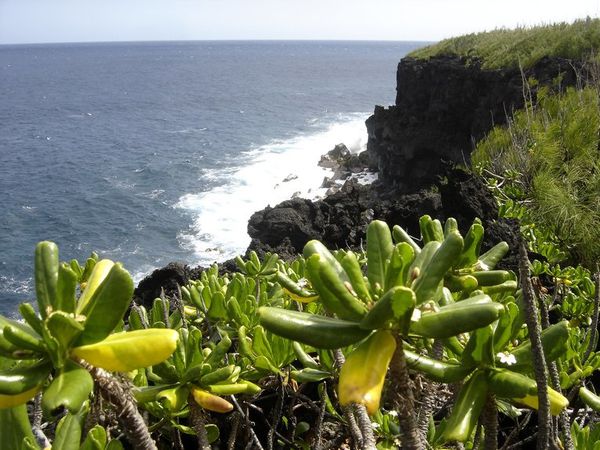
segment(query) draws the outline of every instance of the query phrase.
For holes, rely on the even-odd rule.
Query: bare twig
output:
[[[252,425],[249,419],[249,415],[244,412],[234,396],[230,396],[230,397],[236,409],[241,415],[245,421],[246,427],[252,439],[249,445],[251,445],[253,440],[259,450],[264,450],[256,434],[253,429]]]
[[[268,434],[267,443],[268,450],[273,450],[274,442],[274,438],[277,426],[280,422],[285,392],[284,388],[280,384],[278,391],[277,399],[273,411],[271,423]]]
[[[323,396],[317,417],[316,423],[314,429],[314,435],[312,443],[313,448],[317,449],[321,449],[321,442],[322,426],[325,414],[326,406],[325,394]],[[323,393],[325,393],[327,388],[327,382],[323,381],[324,388],[323,389]]]

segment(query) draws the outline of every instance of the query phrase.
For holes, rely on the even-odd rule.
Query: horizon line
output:
[[[439,41],[433,40],[390,39],[310,39],[306,38],[280,39],[268,38],[260,39],[172,39],[124,40],[103,40],[95,41],[91,40],[79,41],[59,41],[37,42],[0,42],[0,46],[54,45],[77,44],[125,44],[158,43],[181,43],[204,42],[374,42],[389,42],[418,43],[431,44]]]

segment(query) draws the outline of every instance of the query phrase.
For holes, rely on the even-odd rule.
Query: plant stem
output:
[[[91,375],[102,397],[107,401],[114,406],[118,414],[118,418],[122,425],[129,441],[136,450],[158,450],[150,434],[147,426],[139,412],[135,401],[129,389],[122,385],[119,380],[103,369],[95,367],[80,358],[77,363],[86,369]]]
[[[361,404],[353,404],[352,407],[355,416],[357,420],[358,426],[362,433],[362,442],[361,449],[366,450],[376,450],[376,439],[373,431],[373,427],[365,406]]]
[[[198,405],[190,394],[190,399],[189,397],[188,403],[190,410],[190,417],[193,429],[196,433],[198,445],[198,450],[211,450],[205,425],[206,424],[202,408]]]
[[[483,445],[485,450],[497,450],[498,446],[498,414],[495,395],[491,393],[488,393],[483,413],[484,439]]]
[[[389,388],[392,395],[392,403],[394,408],[397,412],[400,426],[402,433],[402,448],[405,450],[419,450],[423,448],[419,434],[415,418],[415,401],[405,356],[400,336],[396,333],[395,337],[397,345],[390,366]]]
[[[538,413],[538,429],[537,450],[545,450],[550,448],[551,435],[550,437],[551,427],[550,404],[547,390],[548,380],[547,367],[541,341],[541,332],[540,323],[538,317],[538,309],[534,297],[533,289],[530,278],[529,263],[526,246],[523,238],[521,238],[519,248],[519,272],[522,288],[524,301],[526,310],[525,319],[529,332],[529,338],[531,342],[534,365],[534,371],[537,385],[539,406]]]

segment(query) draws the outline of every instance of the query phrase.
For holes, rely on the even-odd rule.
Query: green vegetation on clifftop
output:
[[[507,126],[494,128],[478,145],[472,156],[473,165],[484,174],[493,173],[502,189],[500,201],[506,212],[526,223],[530,223],[551,233],[556,244],[592,269],[600,256],[600,159],[598,131],[600,127],[600,108],[597,88],[589,86],[580,91],[570,87],[563,94],[552,95],[546,87],[538,90],[537,103],[515,113]]]
[[[600,47],[600,19],[592,19],[576,20],[573,24],[562,23],[542,26],[518,28],[513,30],[500,29],[488,32],[474,33],[444,40],[436,44],[412,52],[407,56],[422,59],[445,55],[454,55],[464,57],[471,61],[480,60],[484,69],[513,68],[521,66],[528,69],[545,56],[575,59],[586,59],[594,51]]]

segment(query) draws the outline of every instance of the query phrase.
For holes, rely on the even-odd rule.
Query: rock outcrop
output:
[[[366,167],[378,170],[380,179],[375,185],[363,186],[352,179],[323,200],[315,202],[297,197],[257,212],[249,219],[248,232],[252,239],[249,249],[259,253],[276,252],[283,258],[291,258],[300,253],[307,240],[318,239],[330,248],[359,247],[363,245],[366,227],[371,220],[378,219],[402,226],[415,236],[419,235],[418,218],[426,213],[442,220],[455,216],[463,234],[476,216],[481,218],[486,229],[484,249],[502,240],[507,240],[512,248],[516,248],[515,224],[508,221],[498,221],[495,202],[483,182],[464,171],[452,167],[468,164],[473,147],[495,124],[504,124],[513,110],[523,107],[526,97],[535,98],[539,86],[549,85],[559,89],[579,83],[584,68],[576,62],[555,58],[542,59],[532,68],[523,72],[517,69],[484,70],[476,63],[449,56],[420,60],[405,57],[398,65],[396,103],[388,108],[378,106],[367,122],[368,138],[367,151],[360,155],[353,155],[340,145],[323,157],[321,164],[334,169],[339,175]],[[200,267],[191,272],[183,265],[171,265],[157,271],[141,282],[136,292],[137,301],[147,302],[160,295],[161,286],[168,293],[198,273]],[[510,255],[501,262],[503,267],[516,269],[516,256]],[[230,261],[223,264],[224,270],[235,270],[235,265]],[[530,82],[524,90],[523,80],[534,80]]]
[[[522,72],[518,69],[482,70],[477,63],[466,64],[465,60],[458,57],[446,56],[425,60],[405,58],[399,63],[397,73],[397,93],[395,105],[388,108],[377,106],[373,115],[367,120],[368,140],[367,150],[372,164],[378,168],[380,181],[403,192],[409,192],[431,184],[441,172],[443,163],[468,164],[473,146],[496,124],[504,124],[513,111],[523,107],[526,97],[535,97],[538,87],[550,85],[559,89],[575,84],[581,79],[582,65],[569,60],[558,58],[546,58],[541,60],[532,68]],[[523,81],[536,79],[525,87]]]

